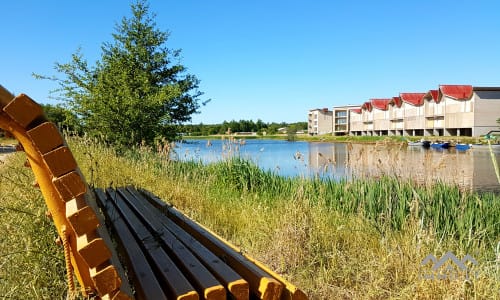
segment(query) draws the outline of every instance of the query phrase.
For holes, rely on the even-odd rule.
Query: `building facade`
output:
[[[315,109],[309,110],[308,117],[308,135],[314,135],[333,134],[333,112],[327,108],[321,109]]]
[[[333,107],[333,134],[341,136],[342,135],[348,135],[350,131],[350,125],[351,121],[350,118],[351,116],[349,112],[352,109],[359,108],[359,106],[357,105],[348,105],[346,106],[339,106]]]
[[[496,122],[500,117],[500,87],[474,87],[470,85],[439,85],[438,89],[434,89],[424,92],[401,93],[397,96],[390,98],[375,98],[365,102],[361,105],[334,106],[332,111],[326,108],[310,110],[308,116],[308,134],[313,135],[331,134],[336,135],[377,136],[391,135],[402,136],[481,136],[493,130],[499,130],[500,125]]]
[[[499,126],[496,121],[500,118],[500,87],[474,87],[470,85],[440,85],[437,90],[430,90],[425,93],[400,93],[399,96],[385,99],[371,99],[363,104],[358,108],[349,109],[348,126],[350,135],[393,135],[416,136],[481,136],[492,130],[498,130]]]

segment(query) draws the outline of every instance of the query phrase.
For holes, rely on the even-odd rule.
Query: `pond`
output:
[[[174,158],[180,160],[193,160],[208,163],[215,162],[235,155],[254,161],[262,170],[270,170],[281,176],[289,176],[330,178],[336,180],[358,178],[367,176],[376,178],[385,175],[395,176],[403,180],[411,179],[423,184],[430,184],[440,181],[458,185],[462,188],[477,191],[490,191],[500,193],[500,185],[497,180],[490,153],[488,147],[474,147],[467,151],[457,151],[453,148],[440,150],[382,144],[360,144],[315,142],[271,140],[260,139],[238,140],[218,140],[189,140],[176,144]],[[493,151],[498,163],[500,161],[500,147],[496,146]]]

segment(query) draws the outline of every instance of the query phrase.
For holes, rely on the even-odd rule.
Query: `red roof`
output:
[[[362,113],[362,109],[361,108],[358,108],[354,109],[350,109],[350,111],[355,113],[360,114]]]
[[[440,85],[438,90],[442,93],[441,94],[453,99],[458,100],[467,100],[471,98],[473,94],[473,87],[470,85]]]
[[[370,99],[371,103],[373,107],[378,109],[381,110],[387,110],[388,108],[389,103],[393,100],[389,98],[390,99]]]
[[[427,94],[425,93],[400,93],[400,97],[402,101],[412,105],[415,106],[421,106],[423,103],[423,97]]]
[[[425,94],[424,99],[427,100],[432,100],[436,103],[439,103],[440,100],[439,95],[439,91],[437,90],[430,90]]]
[[[372,104],[369,102],[365,102],[361,107],[362,109],[367,110],[370,112],[372,111]]]
[[[390,104],[392,105],[396,105],[397,107],[401,107],[402,103],[401,98],[397,96],[396,97],[392,97]]]

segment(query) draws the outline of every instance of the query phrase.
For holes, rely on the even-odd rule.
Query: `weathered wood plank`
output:
[[[136,298],[141,299],[167,299],[167,298],[164,292],[139,245],[130,231],[122,216],[120,214],[112,202],[114,200],[108,200],[107,197],[102,190],[95,190],[96,198],[103,210],[108,220],[123,251],[132,276],[136,293]]]
[[[159,234],[155,234],[156,239],[155,242],[157,248],[159,242],[172,258],[185,275],[198,291],[205,299],[217,299],[226,300],[226,293],[223,286],[186,247],[168,231],[163,231]],[[124,202],[117,201],[119,207],[126,216],[126,220],[137,221],[133,226],[141,226],[141,222],[125,202],[130,203],[129,197],[132,197],[127,191],[118,189],[117,193]],[[148,231],[150,238],[154,236]],[[143,229],[147,231],[146,227],[143,224]],[[144,216],[142,215],[142,221],[144,221]],[[113,192],[115,191],[108,190],[108,192]]]
[[[176,299],[190,295],[198,297],[194,287],[186,278],[179,268],[177,263],[169,256],[162,246],[157,236],[153,235],[144,225],[126,203],[122,195],[112,189],[108,189],[107,193],[113,201],[113,203],[124,218],[129,227],[149,259],[152,263],[152,267],[155,272],[162,282],[168,289],[169,296]]]
[[[247,281],[240,275],[232,269],[208,249],[173,222],[170,220],[157,209],[141,194],[133,188],[127,187],[127,192],[132,196],[126,198],[130,204],[142,217],[144,222],[158,235],[163,235],[165,231],[169,231],[191,251],[219,281],[223,283],[226,288],[232,295],[234,299],[241,300],[249,299],[249,286]],[[124,192],[122,188],[119,190]]]
[[[167,204],[163,205],[160,199],[148,191],[140,190],[152,204],[160,205],[159,209],[168,215],[168,218],[172,220],[190,235],[196,239],[217,256],[222,259],[249,283],[252,294],[261,299],[280,299],[284,286],[271,275],[260,268],[248,259],[217,235],[187,217],[179,211]]]

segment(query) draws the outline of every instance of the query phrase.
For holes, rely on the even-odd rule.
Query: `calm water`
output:
[[[295,176],[306,177],[317,176],[336,179],[368,176],[375,177],[390,175],[406,179],[411,178],[421,183],[431,183],[441,181],[458,185],[465,189],[472,189],[478,191],[487,191],[500,192],[500,186],[496,178],[489,150],[485,148],[474,148],[466,152],[457,151],[453,148],[446,150],[424,149],[420,147],[405,147],[382,145],[348,144],[341,143],[295,142],[272,140],[245,140],[244,143],[225,140],[191,140],[176,145],[175,152],[176,158],[182,160],[194,160],[206,163],[214,162],[235,155],[252,160],[264,170],[270,170],[282,176]],[[500,146],[494,149],[497,162],[500,162]]]

